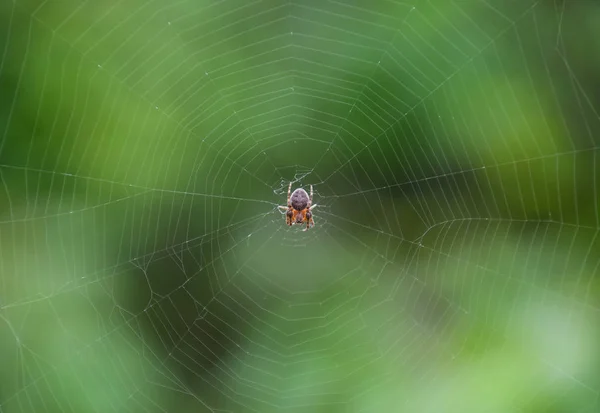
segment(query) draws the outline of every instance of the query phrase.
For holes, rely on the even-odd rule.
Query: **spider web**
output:
[[[56,3],[32,1],[3,2],[0,28],[0,182],[0,412],[335,412],[340,411],[489,412],[595,412],[599,402],[600,286],[598,116],[599,12],[592,2],[504,1],[359,1],[74,1]],[[315,227],[306,232],[287,227],[281,211],[290,180],[294,188],[315,186]]]

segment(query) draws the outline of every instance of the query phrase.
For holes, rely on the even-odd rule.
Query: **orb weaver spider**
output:
[[[287,206],[277,206],[281,209],[287,209],[286,216],[286,224],[290,226],[294,224],[299,224],[306,223],[305,231],[314,225],[314,220],[312,216],[312,209],[316,207],[318,204],[312,205],[313,193],[312,185],[310,185],[310,197],[308,194],[303,188],[297,188],[291,193],[292,182],[290,182],[287,194]]]

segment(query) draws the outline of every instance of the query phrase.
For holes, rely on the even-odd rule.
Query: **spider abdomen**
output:
[[[308,207],[309,199],[309,195],[305,190],[301,188],[297,188],[297,189],[293,191],[292,195],[290,197],[290,202],[293,208],[299,211],[303,210]]]

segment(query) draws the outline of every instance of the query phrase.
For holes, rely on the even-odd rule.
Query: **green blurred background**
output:
[[[593,0],[265,1],[2,0],[0,10],[0,412],[454,412],[591,413],[600,411],[600,91],[600,5]],[[315,187],[315,227],[305,232],[287,225],[276,205],[285,205],[288,182],[295,187]]]

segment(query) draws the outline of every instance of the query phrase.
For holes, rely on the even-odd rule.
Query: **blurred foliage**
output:
[[[373,2],[299,1],[47,1],[4,1],[0,5],[0,412],[143,411],[327,412],[350,411],[584,413],[600,411],[600,239],[599,234],[600,6],[587,0]],[[284,205],[289,180],[296,186],[315,185],[315,227],[306,232],[286,227],[276,205]]]

